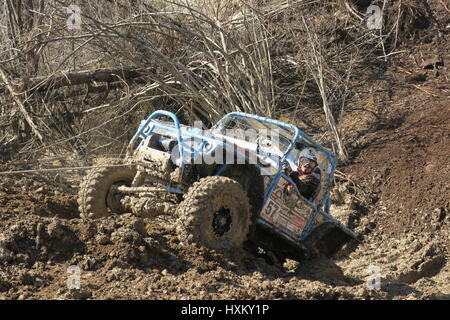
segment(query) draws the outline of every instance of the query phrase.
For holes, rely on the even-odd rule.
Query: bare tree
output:
[[[330,103],[330,90],[329,86],[332,79],[326,79],[327,76],[330,76],[330,70],[327,70],[328,68],[323,46],[313,25],[307,23],[304,17],[302,17],[303,24],[308,38],[307,44],[302,52],[304,61],[318,88],[322,99],[322,104],[327,124],[334,138],[337,148],[337,155],[340,160],[345,163],[348,159],[348,155],[335,120]],[[346,85],[342,83],[334,83],[334,86]],[[341,94],[345,94],[344,90]],[[341,96],[337,98],[343,98]]]
[[[21,151],[47,151],[56,153],[62,151],[87,152],[111,145],[124,144],[140,119],[156,108],[165,108],[175,112],[187,121],[199,119],[210,124],[233,110],[279,118],[286,110],[301,110],[325,121],[311,121],[305,117],[302,121],[312,128],[324,126],[334,142],[339,159],[345,162],[348,156],[339,127],[339,117],[345,109],[345,101],[351,90],[349,83],[355,66],[360,66],[362,59],[361,48],[380,45],[379,34],[367,35],[363,30],[364,19],[344,1],[345,20],[328,21],[327,8],[342,2],[321,3],[315,0],[282,1],[168,0],[86,0],[79,3],[80,28],[67,28],[72,15],[68,10],[73,0],[7,0],[0,5],[1,40],[0,45],[1,92],[0,141],[21,141]],[[306,100],[322,102],[317,108],[308,110],[300,102]]]

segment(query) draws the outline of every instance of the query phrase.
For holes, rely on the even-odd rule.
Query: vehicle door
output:
[[[300,194],[296,186],[290,178],[283,174],[277,174],[270,183],[265,199],[265,203],[260,216],[264,223],[268,223],[283,233],[295,239],[301,238],[301,236],[314,214],[314,205],[303,197]],[[294,189],[288,194],[285,192],[287,183],[293,185]]]

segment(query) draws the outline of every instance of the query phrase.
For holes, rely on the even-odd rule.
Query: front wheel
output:
[[[116,186],[123,185],[130,186],[136,173],[136,168],[132,165],[121,165],[123,162],[119,159],[113,159],[103,162],[106,166],[91,169],[81,183],[78,198],[79,209],[81,218],[98,218],[107,216],[113,213],[123,213],[124,210],[120,203],[119,195],[114,194],[111,189],[111,186],[116,185]]]
[[[183,200],[178,207],[177,212],[178,217],[177,228],[178,236],[181,242],[203,245],[210,248],[219,250],[230,249],[234,247],[242,247],[249,231],[251,213],[251,209],[246,191],[242,187],[239,182],[229,178],[220,176],[208,176],[193,184],[185,195]]]

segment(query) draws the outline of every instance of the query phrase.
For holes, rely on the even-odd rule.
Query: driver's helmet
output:
[[[315,150],[312,148],[304,148],[300,153],[297,162],[297,166],[300,170],[302,164],[308,166],[312,167],[310,168],[315,168],[318,164]]]

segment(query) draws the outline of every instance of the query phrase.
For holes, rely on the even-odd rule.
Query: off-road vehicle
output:
[[[298,260],[309,254],[332,255],[351,239],[355,239],[357,235],[330,215],[330,194],[335,168],[335,155],[321,146],[295,126],[271,119],[239,112],[229,113],[207,131],[198,126],[189,127],[181,124],[175,114],[160,110],[153,113],[142,122],[129,144],[127,158],[110,161],[91,170],[81,184],[79,194],[79,205],[81,216],[85,218],[95,218],[128,212],[148,218],[153,218],[161,214],[175,214],[177,218],[176,230],[180,241],[187,244],[192,243],[220,250],[249,245],[274,253],[277,259],[291,258]],[[294,169],[296,160],[301,150],[308,147],[316,151],[321,184],[310,199],[304,198],[295,186],[295,192],[287,194],[283,191],[287,183],[295,185],[282,169],[282,164],[288,162]]]

